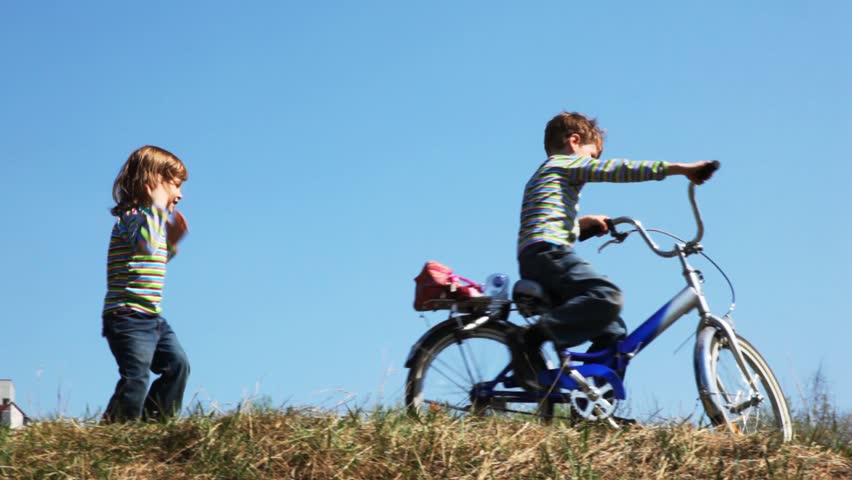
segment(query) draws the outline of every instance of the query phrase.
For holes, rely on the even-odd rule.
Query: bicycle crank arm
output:
[[[569,367],[569,376],[577,383],[580,388],[591,400],[596,401],[599,399],[600,395],[597,389],[593,387],[588,384],[583,376],[575,369]]]

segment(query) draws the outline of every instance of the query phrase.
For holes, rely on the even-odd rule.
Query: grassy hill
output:
[[[199,414],[165,423],[100,425],[93,422],[61,420],[43,421],[16,432],[0,431],[0,479],[257,479],[629,479],[646,478],[709,479],[714,478],[759,479],[833,479],[852,478],[848,416],[841,425],[804,425],[796,441],[782,446],[775,438],[758,436],[740,437],[683,424],[634,426],[618,432],[600,424],[573,425],[558,421],[549,426],[517,418],[458,419],[441,414],[419,419],[410,417],[401,410],[381,410],[340,415],[296,409],[284,410],[267,409],[257,412],[210,415]]]

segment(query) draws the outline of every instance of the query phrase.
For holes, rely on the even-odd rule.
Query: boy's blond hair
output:
[[[115,179],[113,187],[113,198],[116,204],[111,210],[112,215],[117,216],[134,207],[150,206],[152,201],[148,192],[148,187],[153,188],[160,177],[165,181],[179,180],[182,182],[188,179],[187,169],[181,160],[170,152],[159,147],[147,145],[132,152]]]
[[[544,143],[545,150],[548,156],[554,152],[563,148],[568,144],[568,140],[571,135],[575,134],[579,135],[582,144],[588,144],[593,143],[597,145],[600,154],[603,150],[603,142],[604,134],[602,130],[598,127],[596,119],[590,119],[580,113],[564,111],[554,117],[548,122],[545,130]]]

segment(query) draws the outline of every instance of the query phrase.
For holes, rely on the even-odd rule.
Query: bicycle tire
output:
[[[709,420],[715,426],[726,426],[735,433],[747,434],[777,432],[785,443],[793,439],[792,420],[787,403],[779,383],[767,363],[754,346],[738,334],[737,342],[746,364],[748,372],[741,370],[730,347],[729,339],[720,331],[713,327],[707,327],[698,332],[694,360],[696,380],[700,397]],[[761,401],[753,396],[746,375],[752,378],[760,391]]]
[[[554,404],[547,400],[537,403],[532,402],[479,404],[472,399],[471,393],[476,383],[494,379],[510,362],[510,355],[506,342],[507,333],[514,327],[510,324],[495,322],[484,324],[470,330],[463,330],[455,319],[449,319],[433,328],[419,343],[418,351],[414,352],[406,383],[405,403],[412,414],[418,415],[439,411],[461,416],[472,415],[512,415],[519,414],[536,416],[548,421],[553,417]],[[500,388],[505,391],[523,392],[522,388]]]

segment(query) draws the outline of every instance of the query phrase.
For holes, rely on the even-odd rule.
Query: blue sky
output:
[[[764,354],[794,401],[806,398],[808,377],[822,367],[840,409],[852,408],[845,342],[852,338],[847,305],[852,269],[848,142],[852,127],[852,36],[847,26],[852,9],[846,1],[724,2],[480,2],[242,2],[4,2],[0,10],[0,174],[2,339],[0,377],[15,380],[19,405],[30,415],[79,414],[104,408],[117,379],[116,365],[100,332],[113,177],[130,152],[143,144],[156,144],[177,153],[190,169],[182,206],[191,230],[169,271],[163,308],[193,363],[186,399],[228,410],[245,398],[264,395],[277,404],[331,406],[400,402],[406,372],[402,365],[409,347],[426,327],[412,307],[414,278],[426,260],[436,259],[479,281],[494,271],[517,277],[514,249],[523,184],[543,158],[542,137],[545,121],[565,108],[595,115],[608,132],[605,156],[676,161],[720,159],[723,170],[698,192],[706,222],[705,251],[725,268],[737,287],[736,325]],[[695,316],[686,316],[633,363],[628,381],[632,410],[639,415],[685,416],[699,409],[691,369],[691,343],[677,350],[695,328]],[[678,264],[654,257],[635,240],[597,255],[595,241],[578,250],[626,290],[626,323],[635,327],[682,287]],[[688,236],[693,230],[682,176],[657,183],[587,186],[582,212],[633,216],[652,226]],[[711,305],[724,313],[729,299],[722,278],[704,263]]]

